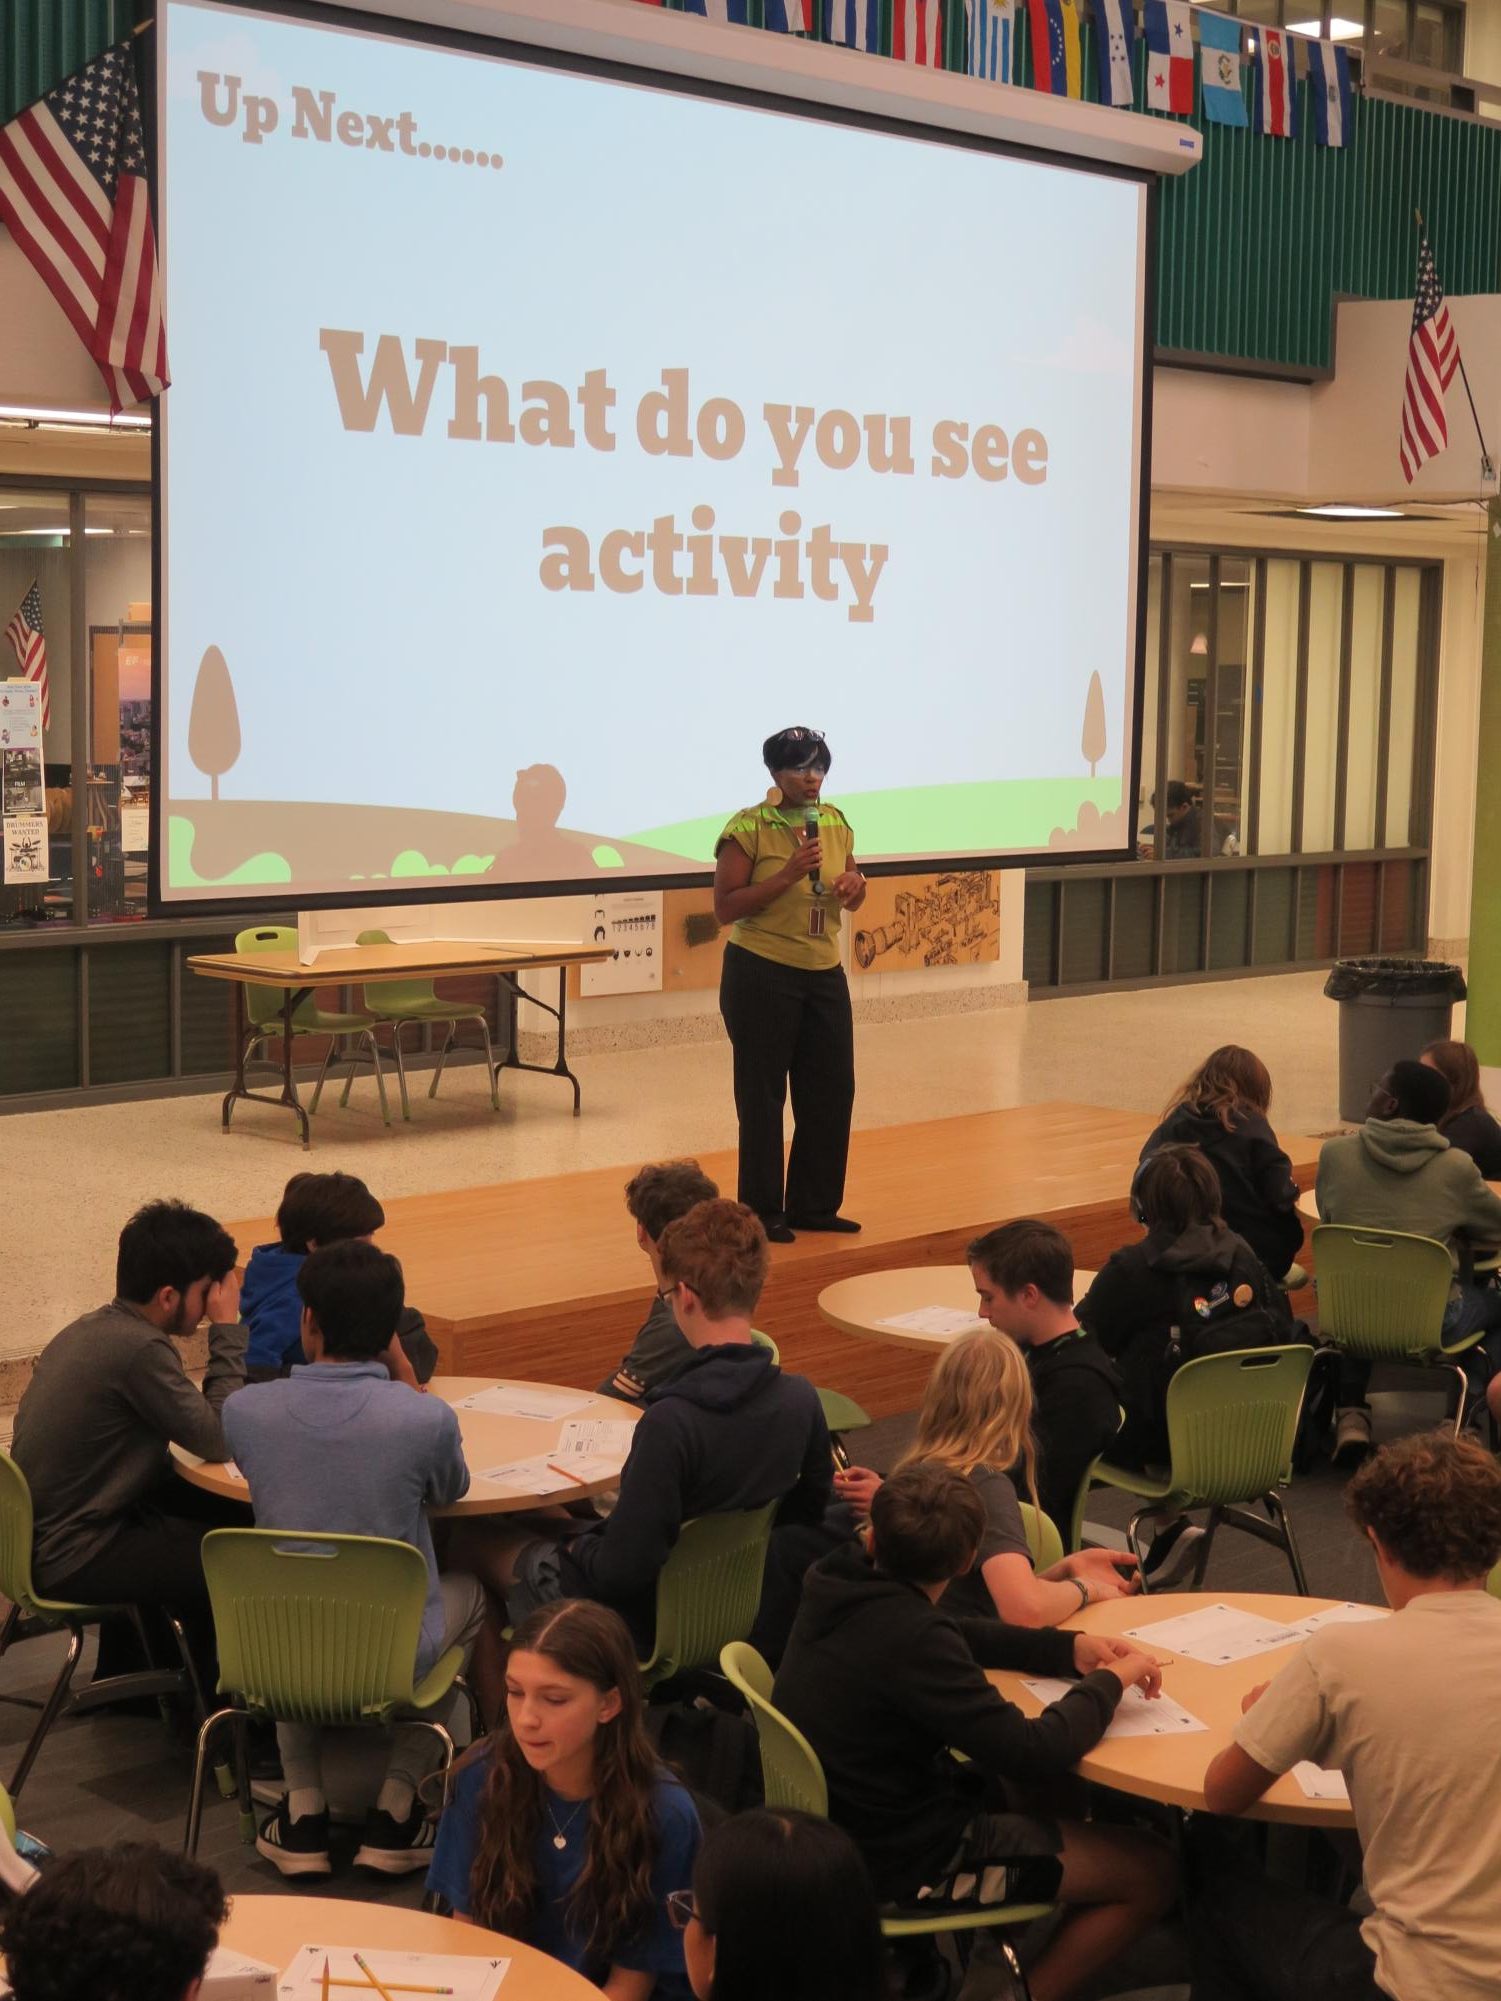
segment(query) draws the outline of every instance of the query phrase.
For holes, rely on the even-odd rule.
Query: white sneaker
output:
[[[1362,1459],[1371,1451],[1373,1444],[1371,1415],[1367,1407],[1357,1406],[1338,1410],[1336,1418],[1336,1429],[1332,1458],[1335,1463],[1354,1463]]]

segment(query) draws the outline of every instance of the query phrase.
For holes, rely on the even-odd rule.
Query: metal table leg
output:
[[[508,1000],[508,1033],[506,1054],[496,1063],[493,1083],[498,1089],[498,1076],[501,1069],[515,1069],[563,1077],[571,1083],[573,1091],[573,1116],[581,1115],[581,1085],[566,1061],[566,967],[558,967],[559,995],[556,1007],[529,994],[520,985],[517,975],[508,971],[499,974],[498,979]],[[518,1052],[518,1003],[523,1000],[553,1016],[557,1024],[556,1059],[552,1066],[521,1062]]]
[[[311,986],[284,990],[284,1003],[281,1010],[282,1030],[282,1091],[275,1097],[251,1090],[246,1084],[246,1062],[248,1030],[243,983],[236,981],[236,1079],[223,1101],[221,1111],[221,1129],[228,1132],[234,1103],[241,1100],[259,1102],[292,1109],[298,1116],[303,1150],[310,1150],[310,1125],[307,1113],[297,1095],[292,1059],[295,1036],[294,1016],[297,1010],[314,990]]]

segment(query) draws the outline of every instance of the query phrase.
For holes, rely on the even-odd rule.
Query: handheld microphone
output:
[[[811,841],[817,840],[819,836],[819,821],[817,805],[807,808],[805,824],[807,838]],[[810,872],[809,879],[812,891],[815,896],[822,894],[823,887],[819,869],[815,868]]]

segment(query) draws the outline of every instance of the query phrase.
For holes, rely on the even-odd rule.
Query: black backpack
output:
[[[1248,1246],[1235,1249],[1229,1272],[1183,1272],[1177,1275],[1177,1316],[1158,1367],[1155,1388],[1160,1408],[1171,1378],[1184,1363],[1216,1354],[1312,1341],[1306,1325],[1293,1317],[1285,1299]]]
[[[692,1792],[705,1826],[765,1802],[757,1732],[749,1716],[720,1708],[700,1695],[696,1700],[654,1703],[646,1709],[645,1725],[660,1758]]]

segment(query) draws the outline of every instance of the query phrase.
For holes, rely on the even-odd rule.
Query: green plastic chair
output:
[[[657,1581],[655,1642],[650,1659],[638,1665],[647,1689],[685,1671],[714,1665],[726,1644],[747,1638],[758,1612],[771,1525],[778,1502],[754,1510],[701,1516],[685,1523]]]
[[[66,1629],[70,1637],[67,1652],[46,1698],[40,1703],[14,1696],[3,1699],[41,1712],[8,1786],[11,1799],[18,1797],[50,1729],[63,1713],[81,1713],[113,1702],[145,1696],[186,1695],[199,1718],[204,1714],[203,1696],[183,1629],[177,1618],[167,1615],[179,1652],[181,1667],[172,1669],[149,1668],[94,1680],[75,1695],[70,1686],[82,1651],[85,1629],[114,1614],[130,1619],[147,1662],[152,1656],[139,1606],[123,1604],[86,1605],[45,1597],[36,1590],[32,1575],[33,1511],[29,1485],[19,1465],[7,1454],[0,1451],[0,1592],[11,1604],[0,1634],[0,1659],[15,1642]]]
[[[1086,1468],[1075,1495],[1070,1519],[1068,1552],[1077,1552],[1084,1547],[1085,1512],[1088,1495],[1097,1478],[1097,1469],[1107,1462],[1102,1452]],[[1125,1408],[1118,1407],[1117,1436],[1125,1423]]]
[[[1293,1531],[1276,1488],[1291,1478],[1291,1458],[1314,1350],[1305,1344],[1215,1354],[1185,1363],[1171,1378],[1165,1404],[1171,1464],[1161,1476],[1096,1461],[1091,1471],[1095,1481],[1130,1493],[1144,1500],[1128,1524],[1128,1542],[1140,1565],[1146,1559],[1138,1528],[1148,1516],[1208,1508],[1207,1532],[1200,1546],[1191,1588],[1201,1587],[1215,1533],[1223,1522],[1280,1548],[1287,1557],[1299,1595],[1309,1594]],[[1267,1522],[1248,1511],[1253,1502],[1265,1506]]]
[[[726,1645],[720,1655],[720,1669],[748,1704],[757,1732],[767,1806],[828,1817],[828,1793],[820,1760],[807,1738],[772,1704],[773,1676],[766,1662],[754,1648],[744,1642]],[[952,1935],[960,1942],[979,1930],[1017,1929],[1052,1915],[1053,1904],[1015,1904],[925,1914],[904,1911],[882,1916],[882,1933],[889,1938]],[[999,1944],[1019,1984],[1021,1973],[1008,1942],[1000,1939]]]
[[[1065,1553],[1060,1532],[1048,1514],[1021,1501],[1019,1507],[1035,1571],[1040,1573],[1063,1561]]]
[[[415,979],[367,985],[362,989],[362,1005],[369,1016],[390,1024],[404,1120],[411,1117],[401,1032],[407,1024],[444,1026],[446,1032],[429,1090],[430,1099],[437,1095],[447,1057],[459,1024],[474,1021],[480,1028],[493,1110],[500,1110],[498,1079],[486,1013],[465,1002],[440,998],[432,980]],[[393,942],[385,930],[373,929],[358,934],[357,943],[362,946],[385,945]]]
[[[1453,1371],[1458,1390],[1454,1422],[1456,1435],[1461,1428],[1469,1385],[1463,1368],[1455,1359],[1483,1339],[1483,1329],[1446,1345],[1441,1328],[1455,1273],[1448,1248],[1438,1240],[1412,1234],[1345,1225],[1319,1224],[1312,1233],[1321,1338],[1346,1355],[1366,1361]]]
[[[369,1013],[325,1011],[310,994],[292,1013],[293,1035],[323,1035],[329,1038],[308,1110],[316,1114],[324,1084],[340,1038],[354,1038],[355,1048],[366,1047],[374,1071],[383,1121],[388,1127],[391,1123],[373,1018]],[[243,989],[249,1025],[244,1043],[247,1063],[255,1047],[284,1036],[283,1012],[288,988],[251,982]],[[258,926],[239,932],[234,942],[237,956],[297,949],[297,930],[281,926]],[[347,1051],[339,1058],[349,1066],[340,1100],[341,1107],[347,1105],[354,1076],[355,1052]]]
[[[780,1357],[778,1345],[771,1337],[758,1330],[752,1329],[750,1337],[752,1345],[769,1351],[774,1363],[780,1364]]]
[[[819,1388],[817,1393],[828,1430],[833,1437],[868,1427],[872,1421],[868,1413],[853,1399],[835,1390]]]
[[[1498,1563],[1490,1572],[1487,1583],[1488,1593],[1501,1600],[1501,1563]]]
[[[338,1534],[292,1535],[281,1530],[228,1529],[209,1532],[202,1545],[204,1571],[213,1611],[220,1666],[219,1692],[232,1701],[206,1718],[199,1732],[183,1852],[196,1855],[208,1745],[221,1724],[233,1722],[243,1836],[255,1838],[243,1730],[248,1719],[301,1722],[326,1727],[416,1721],[433,1732],[442,1747],[445,1796],[454,1750],[447,1728],[425,1713],[455,1689],[463,1663],[462,1648],[450,1647],[414,1688],[413,1673],[429,1579],[421,1552],[401,1541]]]

